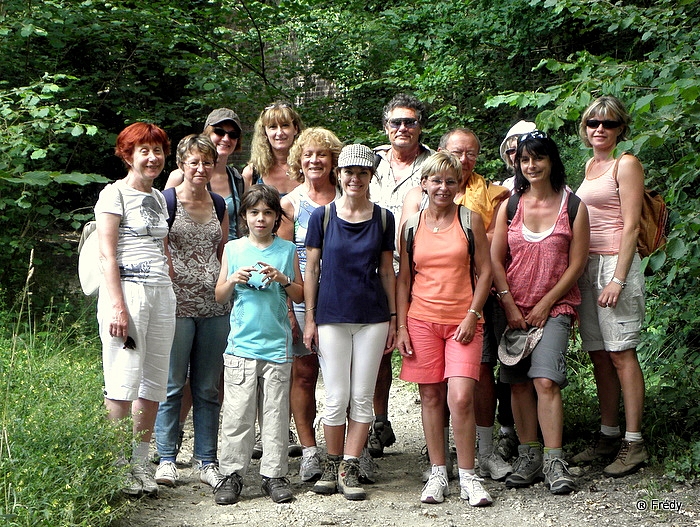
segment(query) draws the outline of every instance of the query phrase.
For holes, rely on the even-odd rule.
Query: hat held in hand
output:
[[[529,356],[542,337],[543,332],[543,328],[531,327],[526,330],[515,328],[510,328],[505,331],[500,341],[498,352],[499,359],[501,363],[508,366],[512,366],[516,364],[525,357]]]

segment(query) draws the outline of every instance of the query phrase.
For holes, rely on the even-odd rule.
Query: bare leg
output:
[[[440,466],[446,465],[446,461],[444,443],[444,435],[443,431],[445,424],[446,383],[437,383],[435,384],[419,384],[419,391],[421,399],[421,411],[423,428],[431,464]]]
[[[348,418],[348,425],[346,445],[345,444],[344,454],[359,458],[365,445],[369,429],[371,423],[361,423]]]
[[[615,427],[619,425],[619,409],[621,390],[620,382],[609,352],[602,350],[589,352],[593,363],[601,416],[601,424],[608,426]]]
[[[537,378],[533,380],[537,395],[537,413],[544,440],[544,445],[549,448],[561,448],[562,444],[563,422],[563,406],[560,388],[558,384],[549,379],[543,378]]]
[[[474,397],[476,380],[464,377],[455,377],[448,380],[447,400],[451,415],[459,468],[466,469],[473,469],[474,465],[476,432],[474,406]]]
[[[511,384],[512,402],[513,413],[520,443],[523,444],[530,442],[537,441],[537,404],[532,380],[524,383]]]
[[[625,412],[625,419],[626,423],[625,430],[628,432],[637,432],[641,431],[641,426],[644,402],[645,381],[640,367],[635,349],[631,349],[620,352],[609,353],[613,365],[622,390]]]
[[[375,416],[378,415],[388,416],[388,407],[389,393],[392,382],[392,369],[391,360],[393,353],[384,354],[381,361],[374,393],[373,404]]]
[[[486,427],[493,426],[496,407],[496,393],[494,375],[492,366],[488,363],[481,363],[480,370],[480,379],[476,383],[474,397],[474,412],[476,420],[476,425]]]
[[[293,415],[300,443],[304,447],[316,446],[316,441],[313,425],[316,414],[316,405],[315,392],[319,370],[318,355],[312,354],[294,358],[292,369],[292,377],[290,407]]]

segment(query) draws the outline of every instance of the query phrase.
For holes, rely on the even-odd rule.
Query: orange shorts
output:
[[[430,384],[442,382],[451,377],[464,377],[474,379],[478,381],[482,354],[483,324],[477,324],[476,332],[472,341],[467,344],[458,343],[452,338],[458,326],[453,324],[441,324],[422,321],[409,317],[407,321],[408,331],[413,348],[413,355],[409,357],[402,357],[402,365],[400,375],[401,380],[423,384]]]

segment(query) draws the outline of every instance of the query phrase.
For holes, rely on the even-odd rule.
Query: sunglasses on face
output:
[[[394,118],[387,121],[389,126],[394,129],[399,129],[403,124],[407,128],[411,129],[416,128],[419,124],[418,120],[413,118]]]
[[[518,140],[518,143],[520,143],[527,140],[538,139],[543,139],[547,138],[547,134],[545,132],[538,130],[534,130],[534,131],[521,135]]]
[[[608,120],[588,119],[586,123],[587,128],[596,129],[602,124],[604,129],[614,129],[618,127],[622,124],[620,121],[614,120]]]
[[[515,154],[517,150],[516,148],[509,148],[505,150],[505,153],[510,156],[511,155]]]
[[[213,133],[220,137],[226,136],[227,134],[230,139],[235,140],[239,139],[240,135],[240,133],[237,129],[229,130],[231,131],[226,131],[225,129],[216,127],[218,128],[213,128]]]

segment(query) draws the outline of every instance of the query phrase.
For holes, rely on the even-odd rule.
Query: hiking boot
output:
[[[371,456],[367,448],[365,446],[359,458],[359,479],[360,483],[369,484],[375,483],[376,479],[375,471],[376,469],[376,465]]]
[[[384,422],[375,420],[375,422],[371,425],[368,438],[368,447],[370,455],[374,458],[378,458],[383,456],[383,449],[392,445],[397,441],[391,425],[389,421]]]
[[[620,449],[621,443],[621,435],[611,436],[605,435],[596,431],[592,443],[584,450],[575,456],[570,460],[575,464],[587,464],[599,460],[611,460]]]
[[[255,437],[255,441],[252,454],[252,459],[258,459],[262,458],[263,450],[260,432],[256,432]]]
[[[125,476],[124,485],[121,489],[122,493],[130,497],[135,498],[141,496],[143,492],[143,488],[141,482],[131,473],[133,472],[128,472]]]
[[[494,451],[487,456],[479,456],[478,458],[479,472],[482,477],[489,477],[493,480],[502,480],[513,471],[511,465],[506,462]]]
[[[288,457],[298,457],[302,456],[302,448],[298,441],[296,435],[290,427],[289,432],[288,455]]]
[[[621,477],[626,476],[635,472],[640,468],[645,465],[648,460],[648,454],[644,444],[643,440],[637,441],[628,441],[623,439],[621,443],[621,447],[614,462],[604,468],[603,474],[608,477]]]
[[[201,466],[200,471],[200,481],[207,484],[213,488],[216,488],[220,481],[224,479],[224,476],[220,472],[217,463],[212,462],[205,465]]]
[[[290,488],[290,481],[286,478],[273,478],[263,477],[261,488],[263,492],[271,498],[274,503],[285,503],[291,501],[293,498],[293,494]]]
[[[223,476],[214,489],[214,495],[215,503],[221,505],[227,505],[236,503],[239,499],[242,488],[242,479],[240,475],[236,473],[232,473],[227,476]]]
[[[431,469],[430,475],[422,491],[421,498],[421,502],[425,503],[434,504],[442,503],[444,501],[444,497],[449,494],[448,481],[440,472],[437,465],[433,465]]]
[[[354,501],[357,500],[364,500],[366,497],[366,491],[360,486],[359,477],[359,459],[355,458],[341,461],[338,471],[337,483],[339,492],[343,494],[346,499]]]
[[[542,471],[543,463],[543,456],[541,448],[537,447],[532,447],[526,444],[518,446],[518,456],[512,467],[513,471],[506,479],[506,488],[524,488],[544,479]]]
[[[333,494],[337,492],[338,470],[339,465],[342,458],[341,456],[328,455],[323,473],[318,481],[313,486],[313,492],[321,494]]]
[[[302,482],[313,482],[318,480],[322,476],[323,472],[321,465],[321,460],[317,448],[312,449],[308,448],[303,451],[302,457],[300,462],[299,475]]]
[[[148,468],[140,464],[133,465],[132,472],[133,476],[141,485],[143,493],[156,496],[158,493],[158,485]]]
[[[488,492],[483,487],[480,483],[484,480],[474,475],[469,474],[460,477],[460,483],[461,491],[460,495],[463,500],[468,500],[470,506],[477,507],[487,506],[493,503],[493,500]]]
[[[549,457],[545,455],[543,463],[543,471],[545,478],[545,484],[552,494],[559,495],[568,494],[575,490],[575,483],[568,470],[567,463],[558,457]]]
[[[519,440],[515,431],[509,432],[504,432],[499,432],[498,444],[496,448],[496,452],[504,461],[508,462],[518,455]]]
[[[159,484],[174,487],[179,477],[177,468],[175,463],[171,461],[162,460],[158,466],[155,473],[155,481]]]

